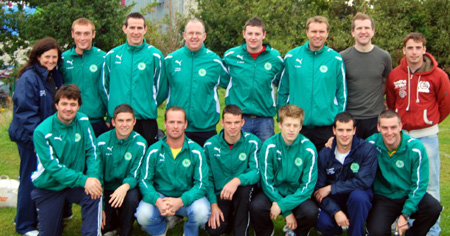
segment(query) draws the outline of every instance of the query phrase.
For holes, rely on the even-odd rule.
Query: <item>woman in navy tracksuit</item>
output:
[[[38,41],[33,47],[29,56],[29,60],[19,71],[19,79],[16,83],[13,99],[14,104],[13,111],[13,119],[9,128],[9,133],[11,140],[17,143],[21,160],[20,169],[20,185],[18,195],[17,209],[15,222],[17,232],[26,235],[37,235],[36,227],[38,222],[35,204],[31,199],[30,193],[34,187],[30,179],[32,172],[36,170],[37,165],[33,142],[33,133],[36,127],[45,119],[53,114],[56,110],[53,102],[53,98],[57,90],[62,84],[62,77],[58,70],[58,66],[61,58],[61,50],[55,39],[51,38],[45,38]]]

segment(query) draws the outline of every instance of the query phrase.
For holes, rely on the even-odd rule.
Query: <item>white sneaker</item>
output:
[[[39,231],[37,230],[31,230],[33,231],[29,231],[24,234],[24,236],[38,236],[39,235]]]
[[[102,235],[105,236],[116,236],[117,235],[117,231],[115,230],[111,230],[113,231],[109,231]]]
[[[65,222],[70,221],[73,217],[73,215],[68,216],[63,218],[63,222]]]
[[[178,216],[174,215],[172,216],[168,216],[166,217],[167,227],[169,230],[172,229],[178,224],[183,222],[183,217]]]

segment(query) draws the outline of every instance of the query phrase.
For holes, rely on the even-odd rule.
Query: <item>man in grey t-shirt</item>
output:
[[[346,69],[348,94],[347,109],[355,118],[356,122],[356,133],[357,137],[364,139],[377,132],[377,118],[379,113],[385,109],[384,98],[386,80],[392,68],[392,61],[388,52],[372,44],[371,40],[375,33],[374,22],[370,16],[362,13],[357,13],[354,18],[352,24],[352,35],[355,39],[355,45],[346,49],[340,53],[344,60]]]

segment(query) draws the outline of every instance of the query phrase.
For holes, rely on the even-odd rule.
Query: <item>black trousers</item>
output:
[[[302,127],[300,133],[308,138],[315,146],[318,153],[321,149],[324,148],[325,144],[328,140],[329,138],[333,136],[332,125],[328,126],[319,126],[312,128]]]
[[[120,228],[119,236],[126,236],[131,234],[133,228],[134,216],[137,207],[141,199],[139,189],[135,188],[128,191],[120,208],[113,208],[110,203],[108,203],[111,197],[110,196],[114,191],[109,190],[105,190],[104,195],[104,209],[106,217],[104,229],[102,231],[104,233]]]
[[[220,195],[217,195],[217,203],[222,212],[224,216],[225,222],[220,222],[220,227],[216,227],[216,229],[213,229],[206,224],[206,231],[211,235],[215,235],[230,234],[234,228],[234,235],[238,236],[242,236],[246,235],[249,227],[249,204],[251,200],[251,194],[253,190],[253,186],[239,186],[236,191],[234,195],[232,200],[226,200],[220,199]]]
[[[270,209],[272,205],[272,201],[263,193],[265,192],[261,192],[254,196],[250,205],[250,209],[251,221],[253,225],[255,232],[256,236],[270,236],[274,228],[273,222],[270,218]],[[293,213],[297,221],[297,228],[295,231],[296,235],[299,236],[307,235],[312,227],[316,225],[318,217],[319,210],[315,203],[310,199],[308,199],[292,210]]]
[[[217,134],[217,131],[215,130],[211,131],[201,132],[185,132],[186,136],[203,147],[204,144],[208,139]]]
[[[355,120],[356,128],[356,136],[362,139],[365,139],[378,132],[377,128],[378,118],[379,117],[373,117],[375,118],[363,119],[357,119]]]
[[[367,225],[367,229],[370,236],[387,235],[391,236],[391,225],[401,213],[404,204],[407,198],[396,199],[392,199],[379,195],[375,195],[372,208],[369,214]],[[442,207],[436,199],[427,193],[425,195],[419,203],[417,211],[411,215],[411,218],[415,219],[412,226],[406,231],[406,235],[411,236],[409,235],[425,236],[431,227],[434,225],[440,214]]]
[[[154,119],[150,119],[146,120],[136,120],[136,123],[133,130],[137,132],[146,139],[147,143],[147,147],[149,147],[158,140],[157,136],[158,132],[158,128],[157,121]]]

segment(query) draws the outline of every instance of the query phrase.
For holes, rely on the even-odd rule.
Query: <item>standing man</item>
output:
[[[157,48],[146,43],[144,36],[147,31],[145,19],[140,13],[135,12],[128,15],[122,28],[123,32],[127,35],[127,42],[109,51],[106,57],[103,69],[103,97],[107,102],[108,106],[108,120],[116,107],[121,104],[126,103],[135,108],[136,122],[134,130],[143,136],[149,145],[157,141],[158,126],[157,125],[157,107],[166,99],[167,93],[167,85],[164,67],[163,56]]]
[[[185,136],[184,131],[187,126],[186,113],[182,108],[174,106],[166,110],[164,123],[167,131],[166,137],[151,146],[148,150],[146,159],[141,172],[141,181],[139,185],[143,198],[137,209],[136,216],[138,222],[146,231],[149,235],[164,235],[167,231],[166,216],[178,215],[188,218],[184,225],[184,234],[187,236],[194,236],[199,234],[199,227],[204,225],[208,220],[210,213],[210,205],[205,195],[206,190],[208,186],[208,166],[206,162],[202,148],[196,143]]]
[[[429,230],[437,220],[442,209],[442,207],[436,199],[426,192],[428,181],[428,159],[426,151],[421,142],[402,131],[402,123],[399,115],[392,110],[386,110],[379,115],[378,130],[379,132],[366,139],[375,146],[378,152],[378,168],[373,188],[375,194],[372,209],[368,217],[367,226],[369,235],[391,235],[391,224],[398,218],[396,225],[396,231],[401,235],[408,230],[407,235],[426,235]],[[408,221],[410,217],[415,219],[411,228]]]
[[[79,110],[88,116],[96,136],[97,137],[109,129],[105,122],[106,106],[99,97],[102,93],[101,79],[102,73],[102,68],[106,53],[98,48],[94,47],[92,42],[95,37],[95,25],[89,19],[83,18],[79,18],[73,22],[71,33],[75,43],[75,47],[63,53],[63,61],[61,69],[64,79],[64,84],[75,84],[80,88],[82,99],[84,103]]]
[[[312,142],[300,133],[304,116],[304,110],[295,105],[285,105],[279,111],[279,116],[281,133],[275,135],[268,139],[263,145],[259,156],[262,191],[253,198],[250,208],[252,220],[256,235],[268,236],[273,234],[274,227],[271,219],[276,220],[278,215],[282,214],[286,222],[286,228],[293,230],[299,236],[307,235],[312,227],[316,224],[318,212],[317,206],[310,198],[313,192],[317,179],[317,152]]]
[[[82,214],[83,224],[81,230],[82,235],[100,235],[102,186],[100,182],[100,163],[97,153],[96,140],[88,118],[83,113],[77,113],[82,103],[80,91],[76,85],[70,84],[59,89],[54,99],[57,112],[42,122],[36,129],[33,135],[34,144],[38,161],[37,169],[31,177],[35,188],[30,195],[37,205],[40,226],[38,235],[62,235],[63,227],[63,210],[66,202],[79,204],[82,208]]]
[[[345,111],[347,100],[347,94],[344,65],[342,57],[335,51],[325,45],[329,31],[329,24],[326,18],[322,16],[316,16],[308,19],[306,25],[306,33],[309,40],[304,45],[291,50],[285,55],[285,67],[279,85],[277,99],[279,107],[289,104],[297,105],[305,110],[305,120],[301,132],[312,141],[319,152],[324,146],[324,145],[333,134],[332,129],[332,124],[337,113]]]
[[[250,132],[258,136],[263,143],[268,138],[274,135],[274,120],[273,118],[276,114],[275,86],[278,86],[279,79],[283,68],[283,61],[279,52],[275,49],[271,48],[269,44],[262,44],[266,36],[265,24],[259,17],[253,17],[246,22],[242,33],[246,43],[238,47],[232,48],[225,52],[223,61],[230,74],[226,81],[227,87],[225,98],[226,105],[233,104],[238,106],[243,110],[245,123],[242,129],[245,132]]]
[[[144,138],[133,130],[136,121],[133,108],[127,104],[121,104],[115,108],[111,122],[115,128],[105,133],[98,138],[98,147],[100,156],[104,187],[104,204],[102,229],[103,233],[111,232],[114,233],[119,226],[120,230],[120,236],[124,236],[131,235],[134,220],[134,216],[141,197],[139,191],[136,187],[140,179],[140,171],[146,151],[146,142]]]
[[[167,108],[174,106],[182,107],[186,111],[188,120],[187,124],[186,133],[188,137],[202,146],[205,141],[216,134],[216,126],[220,117],[220,105],[217,90],[217,86],[225,87],[224,79],[228,74],[219,56],[205,47],[204,42],[206,38],[205,26],[203,21],[199,19],[191,19],[186,24],[183,36],[186,43],[184,47],[177,50],[168,55],[165,60],[169,87],[169,95],[167,99]]]
[[[389,76],[387,87],[387,104],[390,109],[395,109],[402,118],[405,132],[421,141],[425,147],[428,155],[430,171],[429,182],[427,191],[440,202],[439,181],[440,166],[438,134],[439,130],[438,124],[445,120],[450,112],[450,84],[448,76],[442,69],[438,68],[438,64],[431,54],[426,53],[426,38],[420,33],[410,33],[404,38],[404,42],[403,52],[405,56],[401,61],[400,65],[393,70]],[[429,234],[435,236],[440,234],[439,220],[432,228]]]
[[[389,53],[372,44],[371,40],[375,33],[374,22],[372,18],[365,14],[358,12],[354,17],[352,22],[351,29],[352,36],[355,38],[355,45],[346,49],[340,53],[344,60],[346,73],[346,78],[348,89],[347,111],[351,113],[355,118],[356,126],[356,136],[362,139],[366,138],[377,132],[378,114],[385,110],[384,97],[386,81],[389,74],[392,69],[392,61]]]
[[[211,235],[220,235],[232,233],[234,228],[234,235],[247,235],[249,224],[249,202],[251,194],[253,191],[253,185],[257,183],[259,179],[258,161],[257,156],[260,146],[261,141],[254,135],[250,133],[240,132],[245,122],[241,109],[235,105],[227,105],[223,110],[221,123],[224,128],[220,133],[207,140],[204,147],[205,155],[210,171],[210,183],[207,194],[208,199],[211,204],[211,215],[205,230]]]
[[[331,148],[323,148],[319,154],[318,163],[318,178],[314,194],[314,198],[318,202],[321,209],[316,227],[323,235],[339,235],[343,233],[341,227],[349,227],[348,235],[352,236],[365,235],[365,223],[372,205],[371,201],[373,197],[372,186],[375,176],[377,168],[377,153],[375,147],[367,142],[355,136],[356,130],[354,117],[348,112],[338,113],[335,119],[333,126],[333,132],[336,137]]]

